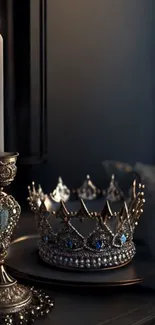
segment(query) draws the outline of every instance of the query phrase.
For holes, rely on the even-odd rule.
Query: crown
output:
[[[108,200],[104,200],[103,209],[99,212],[90,212],[82,199],[80,199],[78,211],[68,211],[66,204],[61,200],[58,204],[53,200],[51,195],[44,194],[40,186],[36,189],[33,181],[32,187],[28,186],[29,194],[28,198],[31,209],[36,214],[36,222],[40,237],[39,244],[39,254],[41,259],[52,266],[74,270],[94,270],[118,268],[127,264],[133,259],[136,251],[133,240],[133,236],[135,228],[143,211],[143,206],[145,201],[143,189],[145,185],[139,184],[137,185],[135,180],[132,186],[132,195],[128,202],[124,201],[119,211],[113,212]]]
[[[123,193],[119,187],[117,182],[115,180],[115,176],[113,175],[111,176],[111,180],[109,186],[106,190],[102,189],[102,190],[97,188],[92,181],[89,175],[87,175],[86,178],[83,183],[79,188],[72,190],[67,187],[63,182],[62,178],[60,177],[58,178],[58,182],[56,188],[50,194],[51,199],[56,202],[60,202],[61,200],[65,202],[69,200],[71,196],[75,198],[83,198],[81,199],[90,201],[98,198],[103,196],[107,198],[109,200],[107,201],[116,202],[122,200],[124,197]],[[39,187],[39,192],[40,190],[42,191],[41,187]]]

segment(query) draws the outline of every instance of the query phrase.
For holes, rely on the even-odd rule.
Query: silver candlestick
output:
[[[45,314],[50,311],[53,306],[53,301],[44,292],[36,290],[32,288],[28,288],[20,284],[8,274],[5,268],[4,263],[8,248],[9,247],[14,229],[20,217],[21,209],[18,203],[13,196],[6,194],[3,190],[4,187],[9,185],[14,179],[16,175],[17,169],[16,164],[18,153],[0,153],[0,324],[10,324],[14,325],[20,324],[20,325],[29,323],[34,322],[35,318]]]

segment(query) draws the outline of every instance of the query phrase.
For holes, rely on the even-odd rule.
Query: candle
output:
[[[3,85],[3,39],[1,35],[0,36],[0,152],[4,152],[4,102]]]

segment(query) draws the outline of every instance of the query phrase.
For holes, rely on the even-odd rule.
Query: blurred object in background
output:
[[[111,179],[111,175],[115,174],[115,178],[123,192],[127,197],[130,191],[130,187],[134,179],[135,179],[139,182],[141,182],[141,178],[139,175],[138,170],[135,169],[135,166],[131,165],[127,163],[116,161],[110,160],[106,160],[108,161],[103,161],[102,164],[104,168],[104,170],[107,174],[109,178],[110,179]]]
[[[155,200],[155,166],[153,165],[149,165],[138,162],[137,162],[134,167],[134,170],[138,173],[136,174],[140,175],[141,181],[145,183],[147,190],[147,194],[152,197],[154,197],[154,202]]]
[[[107,190],[106,197],[107,200],[111,202],[116,202],[121,200],[124,199],[124,195],[120,188],[118,184],[115,180],[115,176],[116,175],[112,174],[111,179],[109,186]]]

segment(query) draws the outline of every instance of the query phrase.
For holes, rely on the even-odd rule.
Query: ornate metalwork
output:
[[[68,211],[63,201],[62,200],[56,212],[52,203],[48,195],[40,195],[39,191],[35,190],[34,182],[32,190],[29,186],[29,203],[32,210],[36,214],[37,226],[40,235],[39,248],[39,254],[42,260],[43,260],[49,264],[62,268],[67,268],[79,270],[84,269],[103,269],[120,267],[131,261],[136,252],[133,240],[133,236],[135,228],[143,211],[143,206],[145,201],[143,189],[144,185],[139,184],[139,188],[136,193],[136,183],[134,180],[132,190],[132,196],[129,204],[123,203],[123,205],[119,212],[113,212],[108,201],[106,201],[102,211],[100,212],[90,212],[81,198],[80,210],[75,212]],[[94,229],[85,236],[80,232],[76,226],[76,221],[78,220],[82,222],[83,220],[87,221],[94,220]],[[53,227],[52,222],[54,218],[58,218],[60,222],[59,228],[56,233]],[[89,230],[89,224],[87,228]]]
[[[16,280],[15,282],[12,278],[12,282],[8,283],[10,284],[1,285],[0,288],[0,315],[2,310],[2,314],[6,312],[8,313],[17,311],[19,310],[30,303],[32,299],[32,296],[30,290],[24,286],[18,284]]]
[[[10,184],[14,179],[16,175],[17,170],[16,163],[18,155],[18,153],[4,153],[2,154],[4,155],[0,154],[0,181],[1,187],[4,187]]]
[[[33,324],[35,320],[37,320],[40,316],[42,317],[47,316],[52,309],[54,305],[54,303],[50,296],[41,290],[39,290],[32,288],[28,288],[29,293],[30,293],[32,298],[30,303],[24,306],[18,311],[13,308],[12,312],[10,311],[8,315],[8,309],[6,314],[0,314],[0,324],[3,325],[16,325]]]
[[[28,322],[31,318],[35,318],[35,310],[41,310],[41,308],[46,310],[47,300],[44,301],[44,293],[40,294],[40,301],[38,297],[36,299],[36,292],[20,284],[15,280],[6,272],[4,264],[5,257],[12,237],[13,231],[19,219],[20,215],[21,209],[18,203],[13,196],[7,194],[3,191],[3,187],[9,185],[13,181],[16,174],[16,162],[18,154],[16,153],[1,153],[0,156],[0,323],[11,324],[24,324],[24,322]],[[36,304],[38,298],[39,305]],[[38,316],[38,311],[36,313]],[[32,310],[34,311],[32,314]]]
[[[56,187],[49,195],[50,202],[55,202],[60,203],[60,201],[67,202],[70,198],[71,196],[75,198],[80,198],[84,200],[90,201],[104,196],[106,199],[112,202],[121,201],[124,197],[123,193],[119,187],[117,182],[115,181],[115,177],[116,176],[112,175],[110,183],[107,189],[108,190],[97,188],[92,181],[89,175],[87,175],[87,176],[82,185],[82,186],[76,189],[72,190],[67,187],[63,182],[61,177],[58,178],[58,182]],[[32,189],[29,188],[29,191],[33,192],[33,196],[38,196],[38,200],[39,204],[41,204],[41,200],[44,199],[45,194],[44,193],[40,185],[39,186],[37,190],[35,189],[34,182],[32,184]],[[47,200],[46,198],[46,202],[47,204]]]

